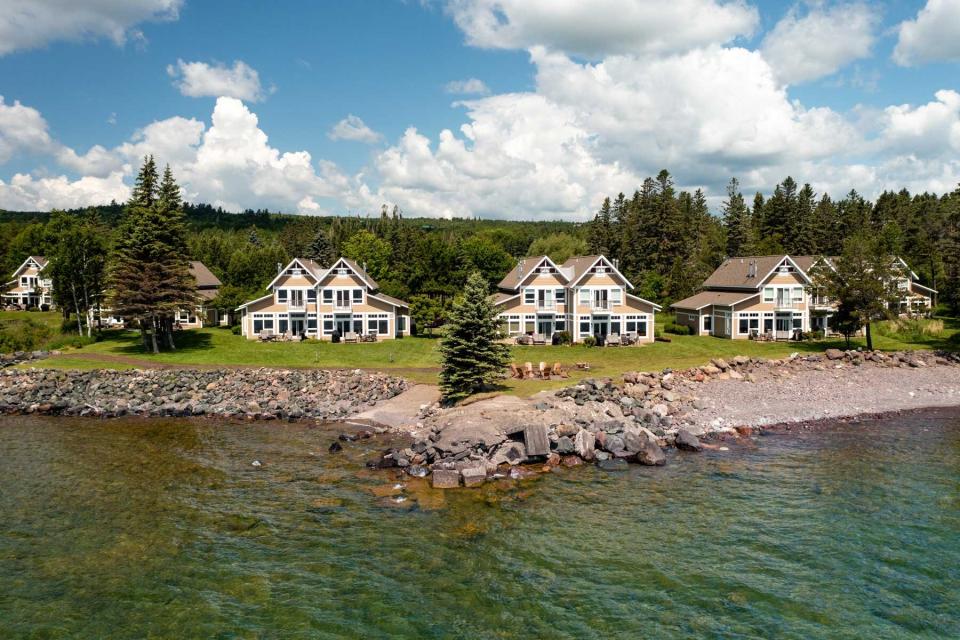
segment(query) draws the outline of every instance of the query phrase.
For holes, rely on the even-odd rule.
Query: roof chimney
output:
[[[524,260],[519,258],[518,263],[518,277],[522,277],[523,273]]]

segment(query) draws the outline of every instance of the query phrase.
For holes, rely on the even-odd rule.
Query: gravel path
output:
[[[914,369],[845,366],[841,369],[829,369],[822,371],[808,371],[782,378],[766,378],[753,383],[735,380],[714,380],[696,387],[696,395],[707,403],[707,407],[691,418],[701,430],[715,430],[719,427],[760,426],[932,407],[960,406],[960,366],[932,366]]]

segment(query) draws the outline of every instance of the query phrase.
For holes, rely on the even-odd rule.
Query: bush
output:
[[[40,310],[39,308],[35,306],[30,306],[32,307],[28,307],[27,310],[29,312],[39,312]]]
[[[48,312],[50,309],[50,305],[46,304],[42,304],[40,307],[40,310],[44,312]]]
[[[680,325],[672,323],[664,325],[664,332],[669,333],[676,335],[692,335],[692,330],[689,326],[685,325]]]
[[[46,343],[45,348],[50,350],[61,349],[68,347],[75,348],[81,348],[85,346],[93,344],[98,341],[98,336],[62,335],[53,339]]]
[[[78,320],[74,318],[70,318],[62,321],[60,328],[61,333],[68,334],[78,334]]]
[[[560,331],[555,334],[556,340],[558,345],[568,345],[572,343],[572,335],[567,331]]]
[[[809,335],[813,338],[811,339],[819,340],[824,339],[826,333],[822,330],[814,330],[816,331],[812,331]]]
[[[582,339],[582,344],[587,347],[595,347],[597,343],[595,336],[587,336]]]
[[[241,335],[242,333],[242,327],[239,325],[235,325],[231,327],[231,331],[233,335]]]
[[[928,338],[942,336],[944,332],[944,324],[942,320],[936,319],[904,318],[896,318],[891,320],[876,323],[875,327],[878,334],[882,336],[895,338],[907,341],[921,341]]]
[[[53,332],[49,327],[30,318],[2,324],[0,324],[0,352],[27,351],[39,349],[53,337]]]

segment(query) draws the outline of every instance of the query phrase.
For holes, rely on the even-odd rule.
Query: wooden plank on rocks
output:
[[[531,425],[524,428],[524,436],[526,452],[528,456],[542,456],[549,455],[550,451],[550,447],[546,425]]]

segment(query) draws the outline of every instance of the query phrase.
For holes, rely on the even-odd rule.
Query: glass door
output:
[[[301,315],[290,315],[290,331],[293,336],[305,335],[306,325],[305,317]]]
[[[547,338],[548,339],[552,337],[554,328],[554,318],[551,316],[543,316],[537,318],[537,333]]]
[[[352,321],[351,316],[336,316],[334,320],[336,331],[340,333],[341,337],[352,331]]]

